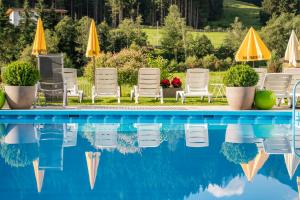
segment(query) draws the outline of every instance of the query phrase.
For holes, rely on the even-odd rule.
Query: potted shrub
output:
[[[232,109],[237,110],[242,110],[251,109],[254,100],[255,92],[255,87],[259,79],[259,77],[257,73],[256,73],[254,69],[247,65],[237,65],[232,67],[226,72],[226,73],[223,80],[224,84],[226,87],[226,95],[228,103]]]
[[[176,96],[176,91],[182,90],[181,86],[182,84],[181,80],[179,78],[175,77],[171,82],[171,83],[170,85],[170,81],[167,79],[163,79],[161,83],[161,85],[163,88],[163,96],[166,98],[175,98]],[[172,87],[170,87],[171,84],[172,84]]]
[[[2,79],[5,84],[5,90],[7,102],[11,109],[28,109],[31,107],[35,97],[36,85],[39,78],[39,74],[38,70],[29,63],[21,61],[17,61],[9,64],[5,69],[2,75]]]

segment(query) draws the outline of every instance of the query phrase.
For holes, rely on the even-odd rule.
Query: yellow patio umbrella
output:
[[[43,26],[43,22],[42,22],[41,18],[39,18],[37,24],[36,32],[34,42],[33,44],[32,55],[36,55],[36,56],[40,54],[47,54],[46,44],[44,30]]]
[[[45,171],[43,170],[39,170],[39,161],[38,159],[33,161],[34,172],[36,180],[37,188],[38,192],[40,193],[42,188],[44,177],[44,175]]]
[[[235,56],[235,60],[238,61],[244,62],[249,61],[253,61],[268,60],[271,58],[271,54],[269,50],[253,27],[251,27],[239,48]]]
[[[100,55],[100,49],[98,37],[96,27],[94,19],[93,21],[92,19],[90,27],[89,34],[88,42],[86,52],[86,57],[91,57],[93,60],[93,76],[94,86],[95,84],[95,57],[99,57]]]
[[[96,182],[97,173],[99,164],[100,158],[101,153],[99,152],[85,152],[87,165],[89,177],[90,186],[91,190],[93,190],[95,182]]]
[[[268,159],[269,155],[262,149],[261,148],[255,158],[247,163],[241,163],[241,166],[245,175],[246,176],[248,181],[251,182],[259,170],[264,164]]]

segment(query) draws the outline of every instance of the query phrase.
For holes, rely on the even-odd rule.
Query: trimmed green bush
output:
[[[225,86],[230,87],[251,87],[256,85],[259,79],[259,77],[257,73],[254,69],[247,65],[236,65],[227,70],[223,79]]]
[[[231,143],[225,142],[222,144],[221,151],[228,161],[232,162],[236,164],[247,163],[251,160],[254,159],[258,152],[258,150],[256,144],[252,143],[241,143],[243,144],[235,143]]]
[[[5,97],[5,92],[2,90],[0,90],[0,109],[2,109],[5,103],[6,98]]]
[[[16,61],[7,65],[2,75],[2,79],[5,84],[12,86],[32,86],[36,84],[39,79],[39,74],[38,70],[29,63],[28,62],[20,61]]]

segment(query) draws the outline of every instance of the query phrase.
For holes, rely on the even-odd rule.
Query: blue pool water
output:
[[[298,139],[292,136],[291,112],[226,112],[156,111],[38,111],[0,111],[0,200],[13,199],[74,199],[78,200],[87,199],[135,200],[144,199],[148,200],[159,199],[165,200],[232,199],[298,199],[297,178],[300,174],[298,167],[300,159],[297,155]]]

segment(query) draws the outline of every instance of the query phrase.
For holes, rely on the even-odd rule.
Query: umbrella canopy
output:
[[[288,153],[284,154],[284,157],[286,166],[290,179],[292,179],[292,178],[295,173],[298,166],[300,162],[300,159],[293,153]]]
[[[100,152],[85,152],[87,165],[89,177],[90,186],[92,190],[93,190],[97,175],[98,165],[99,167],[100,155],[101,155]]]
[[[247,163],[241,163],[241,166],[245,175],[246,176],[248,181],[251,182],[259,170],[264,164],[268,159],[269,155],[262,149],[261,148],[255,158]]]
[[[255,31],[253,27],[251,27],[248,32],[235,56],[235,60],[238,61],[251,61],[268,60],[271,58],[271,54],[269,50],[264,43],[256,31]]]
[[[86,52],[86,57],[98,57],[100,54],[100,48],[98,38],[96,27],[94,20],[92,20],[91,23],[90,27],[89,36]]]
[[[299,46],[299,42],[296,35],[294,30],[292,30],[285,53],[285,55],[284,59],[285,63],[288,63],[287,67],[300,67],[299,64],[300,56],[298,46]]]
[[[43,25],[41,18],[39,18],[37,23],[37,27],[34,42],[33,44],[32,55],[46,54],[47,53],[45,37]]]
[[[42,170],[39,170],[39,160],[37,159],[38,160],[34,160],[33,163],[35,178],[36,178],[37,188],[38,192],[40,193],[42,188],[44,177],[44,172],[46,171]]]

